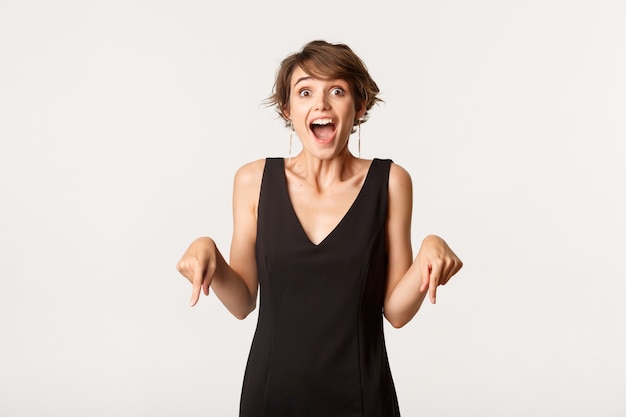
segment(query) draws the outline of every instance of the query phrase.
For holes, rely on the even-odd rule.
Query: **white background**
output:
[[[191,287],[174,266],[192,239],[202,234],[214,237],[225,254],[230,243],[232,175],[242,163],[267,156],[287,156],[288,132],[271,109],[263,107],[280,60],[314,38],[347,43],[365,60],[385,99],[362,129],[362,157],[391,158],[412,173],[415,195],[413,234],[415,250],[426,233],[442,235],[466,264],[462,271],[403,329],[386,328],[389,354],[403,416],[626,416],[626,282],[623,270],[626,241],[624,190],[626,147],[626,4],[621,1],[323,1],[311,2],[281,1],[0,1],[0,413],[1,417],[42,416],[236,416],[245,362],[256,322],[256,312],[242,322],[232,318],[215,297],[202,298],[197,308],[188,307]]]

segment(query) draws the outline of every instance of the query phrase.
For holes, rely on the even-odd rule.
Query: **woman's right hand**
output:
[[[215,243],[211,238],[205,237],[201,237],[194,240],[190,245],[176,265],[177,271],[190,281],[192,285],[192,294],[190,302],[190,306],[195,306],[199,299],[201,290],[207,295],[209,294],[209,289],[216,270],[217,249]]]

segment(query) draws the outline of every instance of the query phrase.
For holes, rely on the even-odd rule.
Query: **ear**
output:
[[[356,116],[357,119],[361,119],[363,117],[367,110],[364,104],[361,108],[362,109],[358,109],[355,116]]]
[[[283,106],[281,110],[282,115],[286,118],[289,119],[290,119],[290,112],[288,106]]]

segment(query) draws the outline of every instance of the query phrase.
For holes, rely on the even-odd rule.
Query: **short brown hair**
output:
[[[285,110],[289,108],[289,98],[291,91],[291,77],[296,68],[299,67],[308,74],[323,79],[341,79],[347,81],[351,88],[357,111],[365,107],[365,112],[360,120],[355,120],[353,126],[366,121],[369,116],[369,110],[378,102],[383,102],[378,96],[379,88],[370,75],[364,62],[355,54],[351,48],[344,44],[334,44],[321,40],[316,40],[308,43],[297,53],[291,54],[283,60],[277,72],[272,95],[266,101],[267,105],[274,106],[279,114],[288,124],[289,120],[285,115]]]

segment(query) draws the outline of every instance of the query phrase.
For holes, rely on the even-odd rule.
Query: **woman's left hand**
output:
[[[420,291],[429,291],[429,297],[432,303],[436,304],[436,293],[438,285],[445,285],[463,266],[462,262],[450,248],[444,240],[438,236],[434,235],[428,235],[423,241],[419,251],[414,261],[418,266],[422,280]]]

